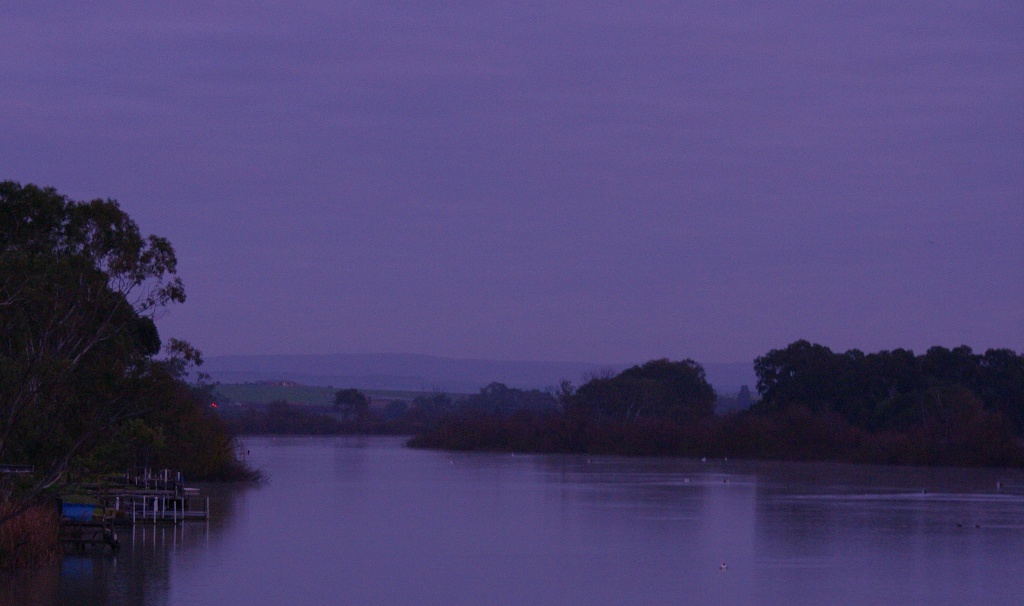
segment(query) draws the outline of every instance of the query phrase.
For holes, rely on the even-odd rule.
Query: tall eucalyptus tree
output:
[[[0,517],[0,524],[16,515],[65,474],[73,459],[121,420],[144,412],[154,373],[180,373],[188,362],[199,357],[187,344],[172,340],[168,343],[169,359],[157,361],[162,345],[152,317],[164,306],[185,301],[184,285],[176,275],[176,253],[165,238],[142,235],[136,223],[112,200],[73,201],[54,189],[0,181],[0,463],[28,463],[36,466],[31,486],[0,483],[0,500],[18,504]]]

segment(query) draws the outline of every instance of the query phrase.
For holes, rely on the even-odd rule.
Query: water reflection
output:
[[[211,524],[137,528],[134,537],[122,533],[123,551],[117,556],[68,556],[61,564],[0,585],[0,604],[413,604],[824,604],[1018,604],[1024,571],[1024,474],[1006,471],[909,469],[831,465],[432,452],[408,450],[395,438],[250,439],[250,459],[269,475],[267,484],[253,489],[211,486]]]
[[[83,552],[71,551],[58,562],[35,571],[26,571],[4,577],[6,589],[0,593],[0,604],[20,605],[25,604],[60,604],[68,606],[106,604],[124,604],[135,605],[167,603],[170,564],[179,544],[183,546],[197,539],[202,532],[185,525],[177,527],[140,525],[133,529],[123,529],[118,533],[123,547],[115,556],[105,548],[89,549]]]
[[[71,550],[58,561],[41,569],[0,574],[0,606],[90,606],[112,604],[135,606],[168,604],[173,565],[199,557],[210,544],[220,541],[224,529],[231,526],[239,507],[244,505],[244,499],[235,498],[248,488],[213,484],[203,487],[204,492],[211,495],[211,517],[209,522],[188,522],[176,526],[146,523],[116,529],[122,548],[114,555],[106,546],[91,547],[82,551]]]

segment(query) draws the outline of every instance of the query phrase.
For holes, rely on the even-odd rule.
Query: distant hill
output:
[[[590,377],[607,372],[617,372],[630,365],[605,365],[593,363],[565,362],[505,361],[447,358],[415,354],[330,354],[326,355],[252,355],[212,356],[207,358],[202,370],[221,383],[236,383],[285,380],[312,386],[352,387],[367,390],[440,391],[472,394],[491,382],[498,382],[521,389],[543,389],[556,386],[565,378],[578,385]],[[709,381],[720,394],[733,394],[745,383],[753,390],[756,382],[751,363],[704,364]]]

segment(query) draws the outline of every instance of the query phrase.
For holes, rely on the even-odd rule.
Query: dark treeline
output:
[[[509,387],[501,383],[494,382],[481,389],[479,393],[469,396],[455,403],[454,410],[466,414],[487,414],[508,415],[520,412],[544,413],[558,410],[558,402],[552,394],[535,389],[525,390]]]
[[[973,422],[1009,422],[1012,433],[1024,436],[1024,357],[1008,349],[990,350],[979,356],[966,346],[949,349],[935,346],[919,357],[904,349],[867,354],[858,350],[836,353],[821,345],[798,341],[784,349],[771,351],[754,362],[761,398],[758,408],[764,413],[778,412],[795,407],[805,407],[813,413],[836,413],[853,426],[871,431],[886,430],[908,431],[915,428]]]
[[[283,401],[275,401],[264,406],[252,405],[236,410],[222,410],[220,414],[230,431],[236,435],[332,435],[355,434],[409,434],[415,432],[406,423],[369,412],[357,417],[336,413],[324,413],[322,407],[294,404]]]
[[[534,413],[550,413],[559,410],[558,401],[552,394],[537,390],[523,390],[509,387],[500,383],[491,383],[476,394],[454,398],[448,394],[440,392],[423,394],[408,402],[400,400],[391,401],[381,409],[371,409],[369,398],[357,389],[343,389],[336,392],[334,407],[327,413],[322,407],[291,404],[284,401],[276,401],[265,406],[249,405],[242,407],[221,406],[218,410],[228,428],[234,435],[286,434],[309,435],[369,434],[412,435],[435,429],[446,419],[452,416],[494,415],[505,416],[522,411]],[[228,402],[227,398],[215,392],[217,401]]]
[[[251,435],[332,435],[355,434],[392,434],[407,435],[415,433],[422,428],[413,426],[400,414],[396,414],[391,404],[383,411],[375,411],[370,409],[368,396],[355,389],[339,390],[336,395],[334,408],[326,410],[322,406],[291,403],[284,400],[279,400],[265,404],[241,404],[233,402],[214,388],[213,395],[218,404],[217,413],[232,435],[238,436]],[[407,408],[404,404],[401,408],[403,412]]]
[[[400,418],[414,431],[410,433],[419,433],[436,429],[453,417],[461,418],[479,416],[492,416],[505,417],[517,413],[543,414],[555,412],[560,409],[558,399],[550,393],[534,389],[526,390],[509,387],[502,383],[494,382],[482,388],[477,394],[454,397],[448,394],[439,392],[421,395],[415,398],[407,408],[403,410]]]
[[[319,413],[307,407],[288,403],[284,401],[274,401],[263,407],[249,407],[236,413],[221,413],[224,421],[232,432],[238,435],[269,434],[276,435],[296,434],[309,435],[333,435],[354,432],[354,428],[350,428],[348,424],[330,415]]]
[[[558,394],[559,409],[495,414],[464,411],[447,415],[441,423],[410,441],[413,446],[469,450],[487,450],[821,460],[895,464],[1024,466],[1024,357],[1007,350],[990,350],[980,355],[963,346],[951,350],[935,346],[919,357],[906,350],[865,354],[856,350],[837,354],[825,347],[800,340],[783,349],[771,351],[755,361],[760,399],[750,409],[717,416],[713,412],[715,395],[697,362],[656,360],[612,376],[592,379],[577,389],[564,383]]]

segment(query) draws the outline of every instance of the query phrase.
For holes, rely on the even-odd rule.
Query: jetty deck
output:
[[[181,473],[165,469],[155,472],[149,469],[141,469],[134,472],[109,476],[101,482],[82,485],[114,519],[116,524],[125,525],[143,522],[176,524],[188,520],[207,520],[209,515],[209,498],[202,495],[198,488],[186,486]]]
[[[165,470],[155,473],[148,469],[105,477],[97,482],[78,484],[75,491],[83,495],[84,503],[66,502],[62,504],[61,541],[68,545],[82,549],[88,546],[107,544],[115,551],[119,548],[115,527],[148,524],[174,525],[189,521],[203,521],[209,519],[209,497],[204,497],[197,488],[186,486],[181,473]]]

